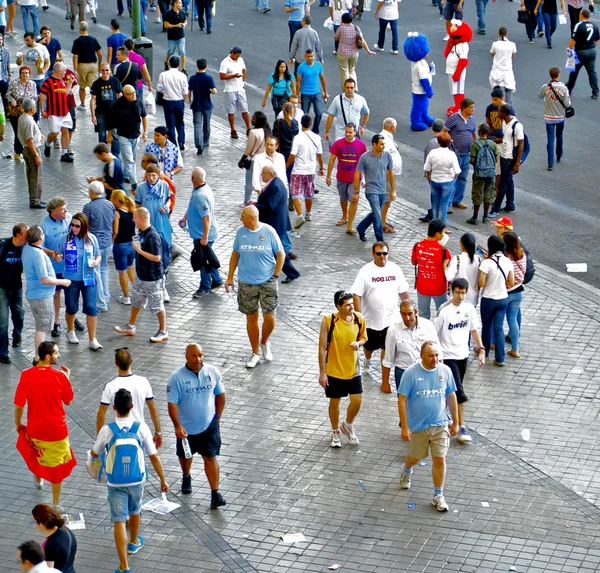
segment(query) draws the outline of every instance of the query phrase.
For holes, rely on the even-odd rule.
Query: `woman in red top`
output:
[[[69,476],[76,463],[74,455],[69,443],[68,430],[64,405],[69,405],[75,396],[69,381],[70,371],[64,364],[59,370],[51,367],[58,362],[60,355],[58,347],[54,342],[46,341],[39,344],[38,353],[40,359],[35,366],[22,372],[14,397],[16,429],[18,433],[17,448],[23,457],[29,469],[34,475],[34,481],[38,489],[42,489],[44,478],[52,484],[53,505],[59,507],[62,480]],[[26,404],[28,409],[26,426],[21,424],[21,418]]]

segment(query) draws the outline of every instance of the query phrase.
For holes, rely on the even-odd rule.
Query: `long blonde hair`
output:
[[[123,191],[118,189],[112,192],[110,201],[114,204],[117,209],[122,209],[124,208],[131,213],[134,213],[135,207],[133,200]]]

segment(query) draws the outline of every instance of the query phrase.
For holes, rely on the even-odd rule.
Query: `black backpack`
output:
[[[525,253],[526,259],[526,271],[525,269],[523,284],[528,284],[533,279],[535,272],[535,268],[533,259],[531,254],[525,247],[521,242],[521,247]]]
[[[329,347],[331,343],[336,320],[335,314],[331,314],[331,320],[327,336],[327,340],[326,349],[327,355],[326,362],[327,360]],[[359,342],[360,332],[362,328],[362,325],[356,313],[353,311],[354,323],[359,326],[356,341]]]

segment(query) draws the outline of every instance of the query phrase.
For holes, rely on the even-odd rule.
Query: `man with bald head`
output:
[[[191,466],[194,453],[199,453],[203,457],[204,468],[211,490],[211,510],[226,505],[226,501],[219,492],[219,466],[216,458],[220,453],[221,442],[220,431],[220,421],[225,404],[225,390],[219,369],[204,362],[203,348],[198,344],[192,343],[186,347],[186,364],[171,373],[168,379],[167,386],[168,413],[173,423],[177,440],[176,451],[183,474],[181,493],[192,494]]]
[[[278,279],[285,261],[285,252],[276,230],[272,226],[259,222],[259,211],[255,205],[244,207],[241,214],[242,226],[237,229],[230,261],[228,277],[225,284],[226,292],[234,288],[234,273],[238,268],[238,290],[237,297],[239,310],[247,316],[247,330],[252,350],[252,355],[246,364],[246,368],[253,368],[260,362],[259,347],[266,361],[273,361],[269,338],[275,327],[275,314],[278,303]],[[263,313],[263,325],[261,334],[259,327],[259,302]]]
[[[191,177],[193,188],[188,208],[182,220],[184,224],[187,223],[190,236],[194,242],[194,248],[200,251],[199,247],[212,247],[218,236],[218,227],[214,212],[214,195],[210,187],[206,182],[206,171],[200,167],[194,167]],[[201,277],[198,290],[193,294],[193,298],[200,298],[210,294],[211,289],[218,289],[223,283],[217,268],[208,269],[203,266],[200,270]]]

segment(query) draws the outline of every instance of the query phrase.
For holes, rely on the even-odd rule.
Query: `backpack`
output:
[[[327,355],[326,362],[328,358],[328,353],[329,347],[331,343],[336,320],[335,314],[332,314],[329,328],[327,336],[326,348]],[[362,325],[356,313],[353,311],[354,324],[358,325],[358,331],[356,341],[358,341],[360,336],[360,332],[362,328]]]
[[[99,476],[99,481],[104,473],[108,483],[113,486],[139,483],[144,481],[146,477],[146,470],[143,450],[140,436],[138,434],[140,423],[136,421],[131,428],[121,428],[114,422],[108,425],[114,434],[102,456],[102,469]]]
[[[496,176],[496,158],[489,139],[485,144],[481,140],[477,140],[474,142],[479,148],[475,159],[474,168],[475,176],[482,178],[492,178]]]
[[[532,280],[535,273],[535,268],[533,259],[531,254],[525,247],[521,242],[521,247],[525,254],[526,258],[526,269],[524,275],[523,284],[528,284]]]
[[[524,136],[523,149],[521,159],[521,164],[524,163],[529,153],[531,148],[529,139],[526,133],[524,131]],[[513,158],[516,160],[518,152],[516,137],[516,126],[520,123],[517,119],[513,125],[513,131],[512,135],[513,141]]]

